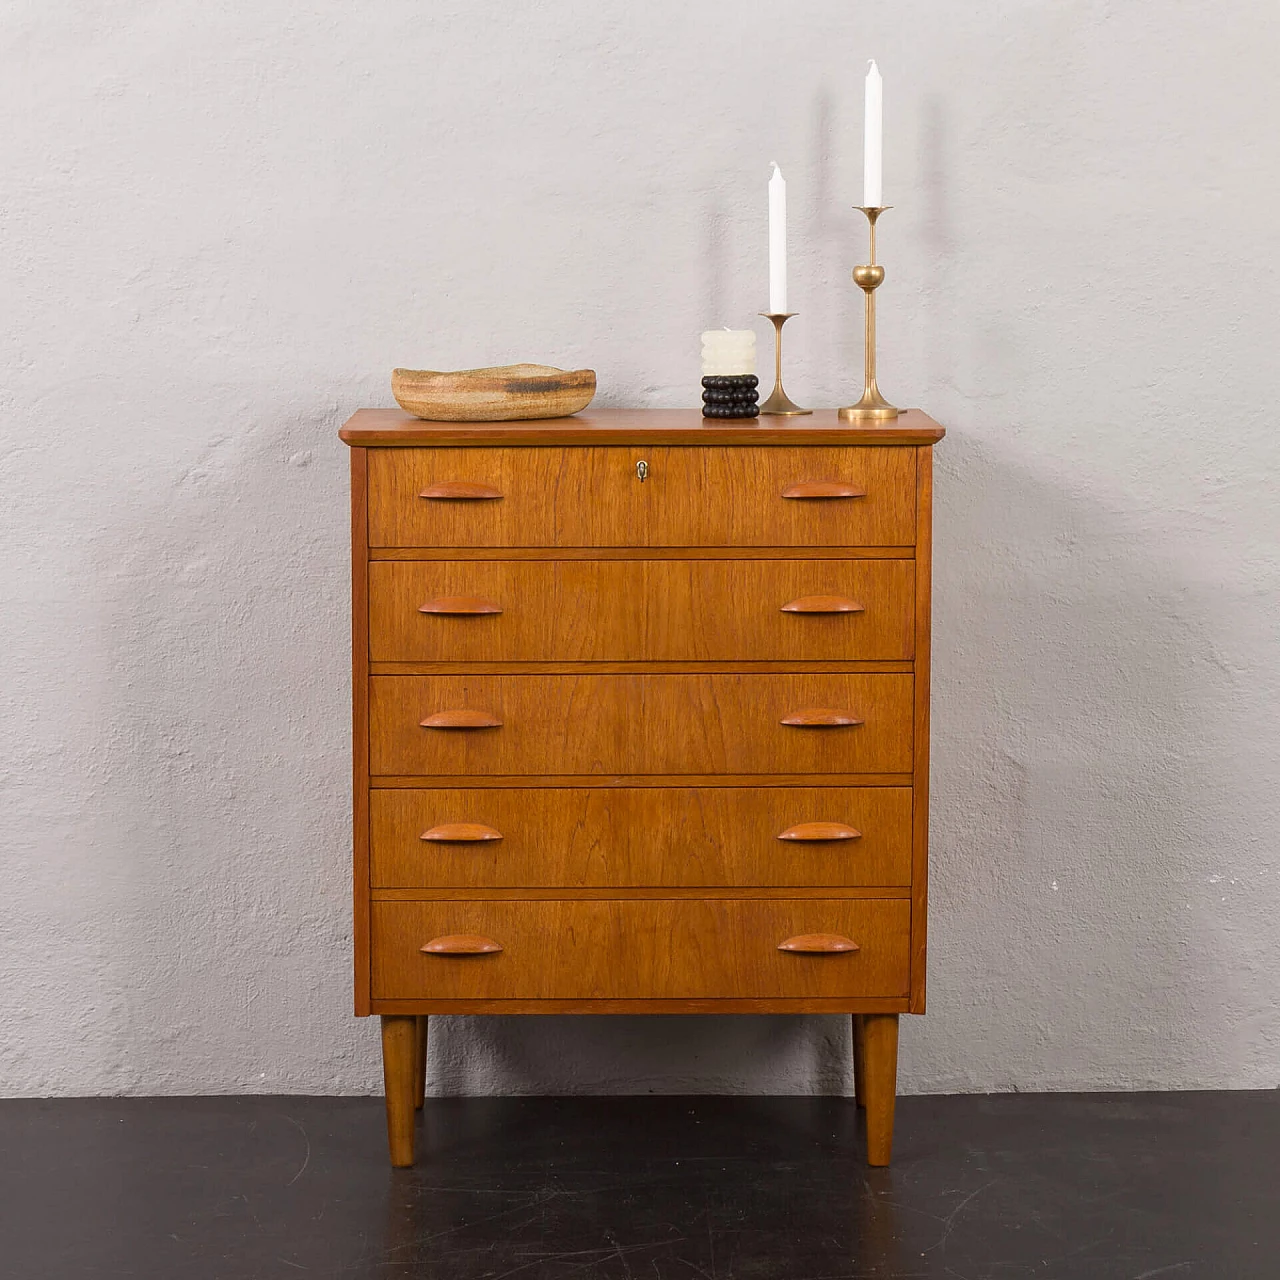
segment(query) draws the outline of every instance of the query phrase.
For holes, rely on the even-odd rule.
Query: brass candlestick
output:
[[[897,417],[901,411],[884,399],[878,388],[876,374],[876,317],[875,290],[884,280],[884,268],[876,263],[876,249],[875,236],[877,219],[889,206],[859,206],[869,222],[870,264],[853,267],[853,280],[864,291],[865,309],[864,388],[861,399],[854,405],[841,408],[838,415],[841,420],[849,422],[875,422]]]
[[[797,313],[757,313],[773,322],[775,329],[775,386],[771,394],[760,406],[760,415],[791,416],[811,415],[812,410],[799,407],[786,395],[782,382],[782,328],[786,321]]]

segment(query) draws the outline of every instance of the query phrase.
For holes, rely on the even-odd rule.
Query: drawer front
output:
[[[369,458],[369,543],[375,547],[872,546],[913,544],[915,536],[915,449],[891,447],[681,447],[637,448],[498,448],[372,449]],[[826,487],[805,496],[784,497],[784,491],[817,484]],[[636,463],[648,462],[646,480],[638,480]]]
[[[669,886],[908,886],[911,876],[912,795],[909,788],[675,787],[613,788],[563,788],[379,789],[371,793],[371,875],[374,888],[594,887]]]
[[[906,996],[909,976],[909,902],[904,899],[782,899],[377,902],[372,905],[373,998],[378,999],[633,999]],[[857,950],[811,953],[778,950],[785,940],[815,935],[833,935],[853,941]],[[423,953],[422,947],[436,940],[462,936],[489,940],[502,950],[463,955]]]
[[[377,676],[370,679],[370,768],[373,775],[506,775],[880,773],[907,772],[912,764],[912,676],[892,674],[823,674],[797,675],[559,675]],[[814,724],[805,722],[825,718],[848,723]]]
[[[914,562],[887,560],[740,560],[380,561],[369,565],[370,647],[373,661],[479,661],[902,660],[913,656]]]

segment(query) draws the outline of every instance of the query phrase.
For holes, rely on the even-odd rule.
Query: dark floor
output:
[[[1017,1095],[900,1099],[895,1167],[867,1170],[853,1103],[833,1098],[430,1099],[417,1169],[395,1172],[386,1166],[381,1100],[292,1098],[0,1101],[0,1274],[9,1280],[145,1277],[149,1280],[271,1280],[275,1277],[573,1280],[834,1280],[901,1277],[1064,1280],[1276,1280],[1280,1275],[1280,1093]]]

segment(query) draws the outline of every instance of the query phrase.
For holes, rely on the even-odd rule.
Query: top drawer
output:
[[[660,547],[909,546],[915,541],[915,449],[908,447],[632,447],[390,448],[369,450],[369,544],[373,547]]]

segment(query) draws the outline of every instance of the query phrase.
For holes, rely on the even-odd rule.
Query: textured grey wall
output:
[[[1278,821],[1276,428],[1278,9],[1254,3],[930,2],[538,3],[156,0],[124,6],[33,0],[7,6],[0,232],[3,466],[0,1003],[0,1090],[13,1094],[376,1089],[375,1026],[349,1018],[346,455],[334,431],[353,407],[387,403],[391,367],[537,360],[598,369],[602,404],[696,404],[700,329],[764,323],[767,163],[779,160],[791,187],[790,391],[808,404],[846,403],[856,385],[859,309],[847,271],[860,256],[861,72],[875,55],[887,82],[882,382],[890,397],[925,406],[952,429],[938,456],[934,897],[930,1016],[905,1031],[903,1087],[931,1090],[1275,1085],[1280,1074]],[[846,1086],[844,1019],[437,1020],[432,1063],[439,1089],[801,1092]]]

